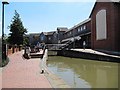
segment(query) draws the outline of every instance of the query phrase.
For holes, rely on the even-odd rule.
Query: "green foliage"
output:
[[[28,37],[24,37],[23,44],[24,45],[29,45],[29,38]]]
[[[4,43],[8,43],[8,37],[5,33],[4,35],[4,39],[3,37],[4,41],[3,39]]]
[[[9,59],[8,57],[5,61],[4,58],[1,63],[0,61],[0,67],[4,67],[9,63]]]
[[[9,43],[15,45],[13,44],[22,45],[23,44],[23,40],[24,40],[23,36],[24,36],[26,32],[27,34],[27,29],[25,28],[24,27],[19,14],[18,14],[16,10],[15,9],[15,14],[12,20],[12,22],[10,26],[9,27],[11,33],[9,33],[8,41]]]

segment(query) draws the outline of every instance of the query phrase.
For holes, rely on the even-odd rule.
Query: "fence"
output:
[[[50,50],[60,50],[62,46],[66,45],[64,44],[46,44],[47,49]]]

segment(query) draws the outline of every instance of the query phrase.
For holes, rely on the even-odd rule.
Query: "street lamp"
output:
[[[2,60],[5,59],[6,59],[6,45],[4,41],[4,5],[9,4],[7,1],[2,1]]]

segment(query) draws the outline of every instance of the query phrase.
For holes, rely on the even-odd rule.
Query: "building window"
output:
[[[85,31],[86,27],[85,24],[83,28]]]
[[[81,31],[79,27],[78,30],[79,33]]]
[[[106,24],[106,10],[102,9],[104,10],[100,10],[96,15],[96,40],[100,40],[107,39],[107,31],[106,27],[107,29]]]
[[[70,31],[70,36],[72,34]]]
[[[51,40],[51,37],[49,37],[49,40]]]
[[[57,37],[55,33],[54,35],[55,39]]]
[[[83,30],[82,25],[80,30],[82,31]]]
[[[44,39],[44,37],[42,35],[41,38],[42,42]]]
[[[69,36],[69,33],[67,33],[67,36]]]
[[[36,41],[37,39],[38,41],[39,37],[38,35],[34,35],[33,37]]]

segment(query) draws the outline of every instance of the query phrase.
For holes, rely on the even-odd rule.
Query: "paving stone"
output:
[[[23,51],[19,52],[13,54],[9,56],[10,61],[8,65],[4,68],[3,67],[2,78],[2,88],[52,88],[51,84],[49,82],[45,76],[44,74],[40,74],[39,71],[40,73],[40,68],[39,66],[40,62],[40,58],[30,59],[29,60],[25,59],[22,58]]]

